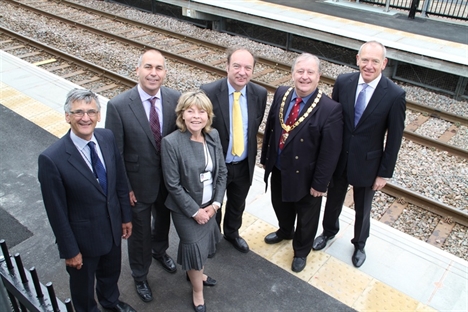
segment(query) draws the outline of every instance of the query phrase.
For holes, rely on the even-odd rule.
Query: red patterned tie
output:
[[[161,141],[162,138],[161,133],[160,124],[158,114],[156,110],[155,103],[157,98],[155,97],[154,97],[149,100],[151,104],[150,111],[150,117],[149,121],[151,129],[153,133],[155,141],[157,148],[158,151],[160,151]]]
[[[290,112],[288,117],[286,121],[286,125],[289,126],[293,125],[296,121],[298,117],[300,108],[300,103],[302,102],[302,98],[298,97],[297,97],[294,105]],[[287,139],[288,134],[283,128],[282,134],[280,138],[279,148],[282,150],[285,144],[286,139]]]

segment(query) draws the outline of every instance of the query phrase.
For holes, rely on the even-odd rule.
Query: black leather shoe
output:
[[[223,237],[229,242],[239,251],[243,253],[245,253],[249,252],[249,247],[247,243],[243,238],[239,236],[234,238],[230,238],[226,236]]]
[[[137,293],[144,302],[149,302],[153,300],[153,297],[151,289],[149,286],[147,281],[146,280],[144,281],[135,281],[135,285]]]
[[[292,267],[292,271],[296,272],[300,272],[305,268],[306,264],[306,258],[304,257],[295,257],[293,258]]]
[[[287,240],[293,239],[291,238],[280,238],[277,234],[277,232],[274,232],[269,234],[264,238],[265,243],[270,244],[275,244],[280,242],[286,239]]]
[[[152,255],[154,259],[158,261],[167,272],[172,273],[176,273],[177,269],[176,265],[174,261],[166,252],[163,256],[159,257],[158,257],[154,254]]]
[[[366,255],[364,249],[360,249],[356,248],[353,254],[352,258],[352,262],[355,267],[361,267],[363,263],[364,263],[366,259]]]
[[[126,303],[119,300],[116,306],[111,308],[107,308],[107,310],[118,312],[136,312],[136,310]]]
[[[322,234],[315,239],[312,246],[313,250],[322,250],[327,245],[328,241],[334,238],[336,236],[326,236]]]
[[[195,304],[193,304],[194,310],[196,312],[206,312],[206,304],[202,305],[195,306]]]
[[[210,286],[208,287],[215,286],[217,283],[217,281],[209,276],[207,276],[207,280],[205,281],[204,279],[203,284],[203,286]],[[191,281],[190,280],[188,273],[186,273],[186,277],[187,281]]]

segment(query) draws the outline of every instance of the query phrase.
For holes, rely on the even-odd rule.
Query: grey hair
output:
[[[382,48],[383,52],[383,57],[385,60],[386,56],[386,47],[381,43],[375,40],[370,40],[361,45],[360,49],[359,47],[358,55],[361,55],[361,50],[362,52],[363,47],[369,44],[378,45]]]
[[[319,74],[322,74],[322,68],[320,59],[316,56],[312,54],[308,53],[302,53],[295,59],[291,68],[291,72],[294,73],[295,67],[298,62],[303,60],[310,59],[314,59],[316,62],[318,66]]]
[[[166,69],[167,69],[166,62],[166,60],[164,56],[161,52],[155,49],[150,49],[148,50],[147,50],[143,53],[140,56],[138,60],[137,67],[140,67],[142,65],[143,57],[146,53],[152,51],[150,52],[155,52],[159,54],[163,57],[164,67]]]
[[[70,91],[67,95],[66,101],[64,106],[64,110],[66,113],[70,113],[72,104],[76,101],[85,101],[86,104],[89,104],[94,100],[97,106],[98,112],[99,110],[100,112],[101,108],[98,97],[95,93],[90,90],[83,89],[79,89],[75,88]]]

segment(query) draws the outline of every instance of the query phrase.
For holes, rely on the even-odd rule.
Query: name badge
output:
[[[208,171],[206,172],[200,173],[200,180],[202,183],[211,179],[212,178],[211,173],[212,172]]]

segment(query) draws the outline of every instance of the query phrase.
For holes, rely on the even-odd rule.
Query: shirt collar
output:
[[[144,101],[148,100],[148,101],[155,96],[156,97],[160,99],[161,99],[161,89],[159,89],[157,93],[153,96],[148,94],[143,90],[139,84],[138,84],[137,88],[141,99]]]
[[[376,88],[382,76],[382,74],[378,74],[380,75],[375,79],[369,83],[366,84],[374,89]],[[365,82],[362,77],[362,75],[360,75],[359,78],[358,85],[364,84]]]
[[[72,131],[70,131],[70,137],[75,146],[79,148],[79,150],[81,150],[85,148],[89,142],[94,142],[97,146],[97,141],[93,132],[91,140],[89,141],[83,139],[79,137]]]
[[[314,91],[307,96],[302,98],[302,101],[305,105],[311,97],[315,94],[316,94],[318,89],[317,87]],[[295,100],[298,96],[295,89],[294,90],[292,96],[291,101],[295,101]]]
[[[236,91],[229,82],[227,79],[228,93],[230,96],[232,93]],[[241,94],[245,96],[246,90],[246,86],[245,86],[240,90]]]

